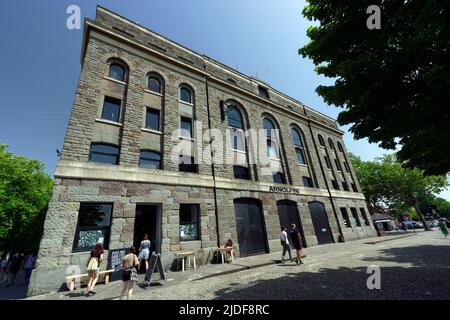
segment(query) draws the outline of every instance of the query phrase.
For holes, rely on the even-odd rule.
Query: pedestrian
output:
[[[293,246],[296,250],[296,263],[299,265],[303,264],[302,260],[301,259],[301,252],[302,248],[301,241],[301,237],[300,232],[296,229],[296,225],[294,223],[292,224],[291,225],[291,229],[289,230],[290,238],[291,236],[291,241]]]
[[[10,262],[9,263],[8,269],[7,274],[8,272],[8,278],[7,287],[14,285],[15,279],[18,272],[22,263],[21,262],[20,255],[19,253],[15,253],[12,257]]]
[[[445,238],[447,238],[449,233],[449,232],[445,223],[443,219],[442,218],[439,222],[439,227],[442,233],[444,234]]]
[[[24,275],[25,283],[28,284],[31,276],[32,270],[34,268],[35,260],[36,262],[36,258],[31,252],[27,257],[24,266],[25,273]]]
[[[149,239],[147,234],[144,234],[143,240],[141,242],[139,251],[139,258],[138,256],[139,261],[139,265],[140,267],[143,259],[145,262],[145,270],[147,273],[148,266],[148,262],[150,251],[151,243]]]
[[[236,258],[235,252],[234,251],[234,247],[232,239],[228,239],[224,246],[225,250],[226,248],[227,255],[229,254],[228,262],[233,262]]]
[[[87,290],[86,295],[88,296],[96,294],[94,288],[98,280],[99,276],[100,265],[103,260],[103,254],[104,250],[102,244],[96,244],[95,249],[90,252],[90,256],[88,260],[87,267],[88,277]]]
[[[7,273],[10,260],[11,255],[10,255],[9,251],[2,261],[1,266],[0,264],[1,275],[3,276],[1,281],[0,283],[2,283],[7,282],[8,278],[8,273]]]
[[[288,239],[287,232],[287,227],[283,226],[281,228],[280,239],[283,250],[282,253],[282,263],[285,263],[285,257],[286,251],[289,255],[290,261],[293,262],[290,246]]]
[[[135,253],[135,246],[131,246],[129,250],[129,254],[125,255],[122,260],[122,268],[123,268],[122,272],[123,288],[121,292],[120,298],[121,300],[125,294],[130,301],[132,294],[134,282],[138,281],[137,276],[137,269],[136,269],[139,265],[139,260]]]

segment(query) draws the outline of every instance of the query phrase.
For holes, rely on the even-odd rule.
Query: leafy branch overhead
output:
[[[360,0],[307,0],[307,5],[303,11],[303,15],[310,20],[319,23],[306,31],[311,41],[299,50],[300,54],[313,60],[318,74],[335,79],[334,85],[327,86],[321,85],[315,90],[328,103],[345,109],[337,116],[340,125],[351,125],[350,130],[356,139],[365,138],[387,149],[401,148],[396,157],[406,166],[422,169],[426,175],[440,175],[450,172],[450,6],[447,0],[376,1]],[[381,30],[369,30],[365,24],[369,16],[365,10],[371,5],[378,5],[381,10]]]

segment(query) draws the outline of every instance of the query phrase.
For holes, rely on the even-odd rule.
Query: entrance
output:
[[[317,201],[313,201],[308,203],[308,205],[310,212],[315,232],[319,245],[321,244],[334,243],[333,238],[331,233],[331,229],[329,223],[328,217],[324,207],[323,203]]]
[[[134,245],[136,249],[136,255],[140,247],[140,244],[143,239],[144,234],[147,234],[150,241],[151,241],[150,256],[153,251],[160,253],[161,243],[161,205],[148,204],[141,204],[136,206],[136,210],[133,245]]]
[[[240,256],[242,257],[259,254],[267,253],[266,236],[260,201],[248,198],[234,200],[235,211],[239,248]]]
[[[305,247],[307,246],[299,214],[296,202],[287,200],[281,200],[277,202],[277,206],[280,223],[280,227],[285,226],[289,229],[290,225],[293,223],[295,223],[300,233],[302,240],[302,246]]]

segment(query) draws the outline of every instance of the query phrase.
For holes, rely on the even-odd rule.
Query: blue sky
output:
[[[80,71],[80,53],[83,30],[70,30],[66,29],[67,7],[73,4],[80,6],[82,17],[95,18],[96,4],[101,5],[198,52],[213,58],[250,76],[257,76],[279,90],[334,119],[339,112],[338,108],[326,105],[314,90],[320,84],[330,83],[330,80],[316,75],[312,62],[298,55],[296,50],[308,42],[305,29],[312,24],[301,16],[304,0],[230,0],[224,1],[194,0],[186,1],[166,0],[100,1],[30,0],[26,1],[2,1],[0,15],[0,59],[3,63],[0,84],[2,96],[0,103],[0,142],[10,144],[9,150],[16,154],[40,160],[46,165],[46,172],[53,175],[57,160],[56,149],[61,149]],[[346,132],[344,140],[348,150],[367,160],[391,152],[381,149],[365,140],[354,140],[347,127],[341,127]],[[440,195],[450,201],[450,190]]]

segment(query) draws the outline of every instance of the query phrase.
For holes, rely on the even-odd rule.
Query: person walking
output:
[[[283,226],[281,228],[280,239],[283,250],[282,253],[282,257],[281,262],[284,263],[285,263],[285,259],[286,251],[288,254],[291,262],[293,262],[290,246],[288,239],[287,231],[287,227]]]
[[[289,231],[289,232],[291,239],[292,244],[296,251],[296,263],[299,265],[303,264],[302,260],[301,259],[301,252],[302,248],[301,241],[301,237],[300,232],[296,229],[296,225],[295,224],[291,224],[291,228]]]
[[[122,262],[122,268],[123,268],[122,272],[123,288],[121,292],[120,299],[122,300],[123,296],[126,295],[128,300],[130,300],[132,295],[133,288],[134,282],[138,281],[137,280],[137,271],[136,269],[139,265],[139,260],[135,253],[136,249],[133,245],[129,250],[129,253],[123,257]]]
[[[449,232],[445,223],[443,219],[440,219],[439,224],[438,224],[441,231],[444,235],[446,239],[448,236]]]
[[[95,293],[94,288],[98,280],[99,276],[100,265],[103,260],[103,254],[104,250],[102,244],[96,244],[95,249],[91,251],[89,261],[88,259],[87,267],[88,275],[87,292],[86,294],[87,296],[96,294]]]
[[[140,250],[138,259],[139,261],[139,268],[141,265],[143,259],[145,262],[145,270],[147,273],[148,266],[148,262],[150,251],[151,243],[149,239],[147,234],[144,234],[143,240],[141,242],[139,252]]]
[[[28,284],[32,273],[32,269],[34,268],[35,260],[36,262],[36,258],[31,252],[27,257],[24,266],[24,271],[25,271],[24,275],[25,283]]]
[[[20,258],[20,254],[19,253],[15,253],[11,259],[11,260],[8,267],[8,272],[7,270],[8,276],[7,287],[14,285],[15,279],[18,272],[22,263]]]

